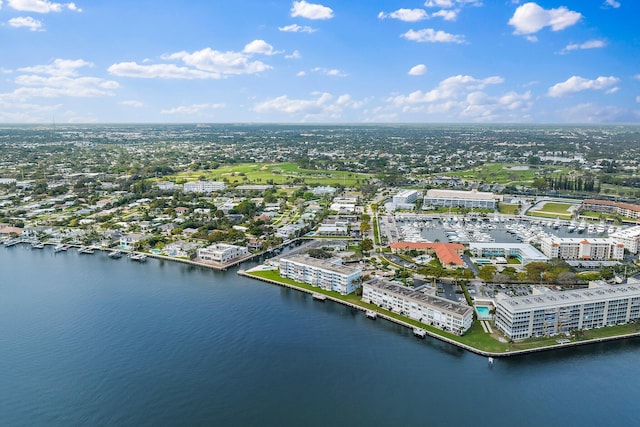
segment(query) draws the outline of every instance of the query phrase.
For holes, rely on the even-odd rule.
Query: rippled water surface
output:
[[[379,319],[374,322],[358,312],[333,303],[314,301],[307,295],[237,276],[235,271],[219,272],[153,259],[142,265],[126,259],[114,260],[101,253],[81,255],[74,250],[56,254],[49,248],[35,251],[24,245],[0,249],[0,425],[59,426],[82,425],[340,426],[345,425],[388,426],[462,425],[527,426],[566,426],[637,425],[636,405],[640,396],[640,339],[499,360],[490,368],[485,359],[432,339],[418,340],[409,331]]]

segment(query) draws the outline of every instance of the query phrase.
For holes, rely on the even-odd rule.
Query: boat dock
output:
[[[313,293],[312,296],[313,299],[316,300],[323,302],[326,301],[327,297],[326,295],[321,294],[317,293]]]

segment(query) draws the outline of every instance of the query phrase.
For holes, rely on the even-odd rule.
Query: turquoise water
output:
[[[475,306],[475,308],[479,318],[487,318],[491,316],[490,309],[489,307],[485,306]]]
[[[492,426],[636,426],[637,414],[640,340],[621,341],[514,358],[499,359],[489,368],[486,359],[433,339],[416,340],[411,331],[380,319],[373,321],[360,312],[332,303],[314,301],[310,295],[237,276],[234,270],[220,272],[154,259],[142,264],[123,258],[115,261],[103,254],[79,255],[76,250],[54,255],[51,248],[35,251],[25,246],[0,247],[0,422],[2,426],[396,426],[453,426],[477,424],[478,414],[491,419]]]

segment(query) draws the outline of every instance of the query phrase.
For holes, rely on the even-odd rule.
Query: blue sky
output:
[[[78,0],[74,3],[59,3],[47,0],[0,0],[0,123],[29,123],[216,122],[349,122],[395,122],[640,123],[640,33],[637,29],[640,2],[636,0],[573,0],[528,2],[513,0],[297,1],[263,0],[162,2],[158,1]]]

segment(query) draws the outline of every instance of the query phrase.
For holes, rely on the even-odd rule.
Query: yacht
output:
[[[140,253],[136,254],[131,254],[130,257],[131,260],[139,262],[146,262],[147,255]]]
[[[579,233],[583,233],[586,229],[586,224],[583,220],[578,226],[576,229],[577,232]]]
[[[113,259],[118,259],[122,257],[122,252],[116,250],[109,253],[108,256]]]
[[[54,248],[54,252],[56,253],[58,252],[65,251],[69,248],[66,245],[62,244],[57,244]]]
[[[32,243],[31,246],[32,249],[43,249],[45,247],[44,243],[43,243],[39,241],[36,241]]]
[[[573,222],[572,222],[567,226],[567,230],[569,233],[573,233],[575,231],[577,227],[575,223]]]

